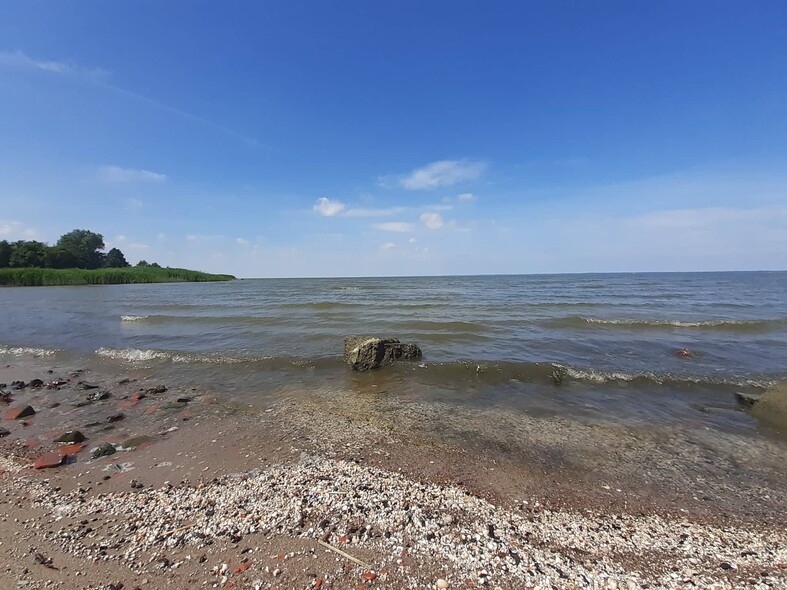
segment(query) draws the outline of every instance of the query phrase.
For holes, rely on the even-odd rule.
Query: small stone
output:
[[[5,419],[10,420],[14,420],[28,417],[33,416],[36,412],[31,406],[27,405],[25,406],[19,406],[8,409],[5,415]]]
[[[115,446],[107,442],[106,442],[93,449],[91,454],[94,459],[97,458],[114,454],[116,450]]]
[[[436,588],[441,589],[445,589],[449,588],[449,584],[446,580],[442,579],[438,579],[436,582]]]
[[[53,442],[64,443],[78,443],[82,442],[87,439],[80,431],[77,430],[73,431],[69,431],[65,432],[56,438]]]
[[[0,438],[6,437],[6,436],[10,435],[10,431],[7,429],[0,427]]]
[[[367,581],[372,581],[376,579],[378,575],[374,572],[368,571],[362,574],[362,578]]]
[[[86,382],[83,381],[78,383],[84,390],[98,389],[99,385],[94,383]]]
[[[33,388],[41,388],[44,384],[43,380],[39,379],[33,379],[28,383],[28,387]]]

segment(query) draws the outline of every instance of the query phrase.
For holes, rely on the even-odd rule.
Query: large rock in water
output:
[[[355,371],[365,371],[378,368],[400,360],[419,360],[423,357],[421,349],[416,344],[401,343],[397,338],[385,338],[365,336],[345,337],[344,348],[344,359]]]
[[[787,385],[783,384],[765,392],[753,406],[751,412],[755,417],[782,432],[782,434],[787,435]]]

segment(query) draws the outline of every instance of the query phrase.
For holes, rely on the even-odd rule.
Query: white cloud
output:
[[[38,236],[38,232],[34,229],[26,226],[18,221],[4,221],[0,223],[0,238],[8,240],[35,240]]]
[[[385,242],[381,247],[382,250],[390,250],[396,248],[396,243],[392,242]]]
[[[346,205],[337,200],[333,200],[323,197],[318,199],[313,208],[313,210],[324,216],[329,217],[337,215],[345,209]]]
[[[187,241],[191,241],[192,242],[197,241],[198,237],[195,235],[190,234],[186,236]]]
[[[144,243],[131,243],[126,247],[132,250],[140,250],[144,251],[149,249],[149,245],[148,245]]]
[[[372,227],[379,230],[393,232],[404,233],[408,233],[414,231],[414,224],[405,222],[387,222],[385,223],[375,224],[374,223]]]
[[[101,166],[96,177],[99,181],[113,183],[142,182],[161,182],[167,179],[166,175],[146,170],[138,169],[124,168],[117,166]]]
[[[235,240],[238,245],[248,245],[249,243],[249,241],[243,238],[238,237],[236,240]]]
[[[476,200],[476,196],[472,193],[464,193],[457,196],[457,200],[461,202],[471,202]]]
[[[413,237],[408,240],[409,245],[410,244],[415,244],[417,241],[415,237]]]
[[[426,190],[446,186],[450,186],[460,183],[474,180],[480,177],[487,167],[485,162],[465,160],[442,160],[427,165],[398,178],[398,184],[408,190]],[[390,186],[392,182],[392,177],[382,177],[379,182],[384,186]]]
[[[444,222],[442,216],[438,213],[423,213],[420,217],[421,222],[429,229],[435,230],[440,229],[444,226]]]
[[[126,241],[127,241],[127,237],[124,235],[120,234],[116,236],[115,235],[114,241],[118,243],[122,243]]]

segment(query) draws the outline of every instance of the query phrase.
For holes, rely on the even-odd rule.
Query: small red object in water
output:
[[[690,358],[694,356],[694,355],[689,349],[685,348],[682,349],[676,352],[676,355],[682,358]]]

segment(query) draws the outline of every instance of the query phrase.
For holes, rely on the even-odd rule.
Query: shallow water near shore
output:
[[[704,427],[754,436],[768,436],[736,401],[735,392],[758,393],[787,377],[787,272],[715,273],[247,280],[225,283],[0,289],[0,355],[7,364],[33,357],[158,375],[169,380],[211,388],[235,400],[263,404],[275,396],[303,390],[343,403],[369,393],[384,394],[401,404],[434,403],[467,413],[490,408],[638,428],[659,426]],[[356,333],[392,335],[421,345],[425,360],[359,376],[341,364],[342,337]],[[686,358],[675,353],[686,347],[692,354]]]

